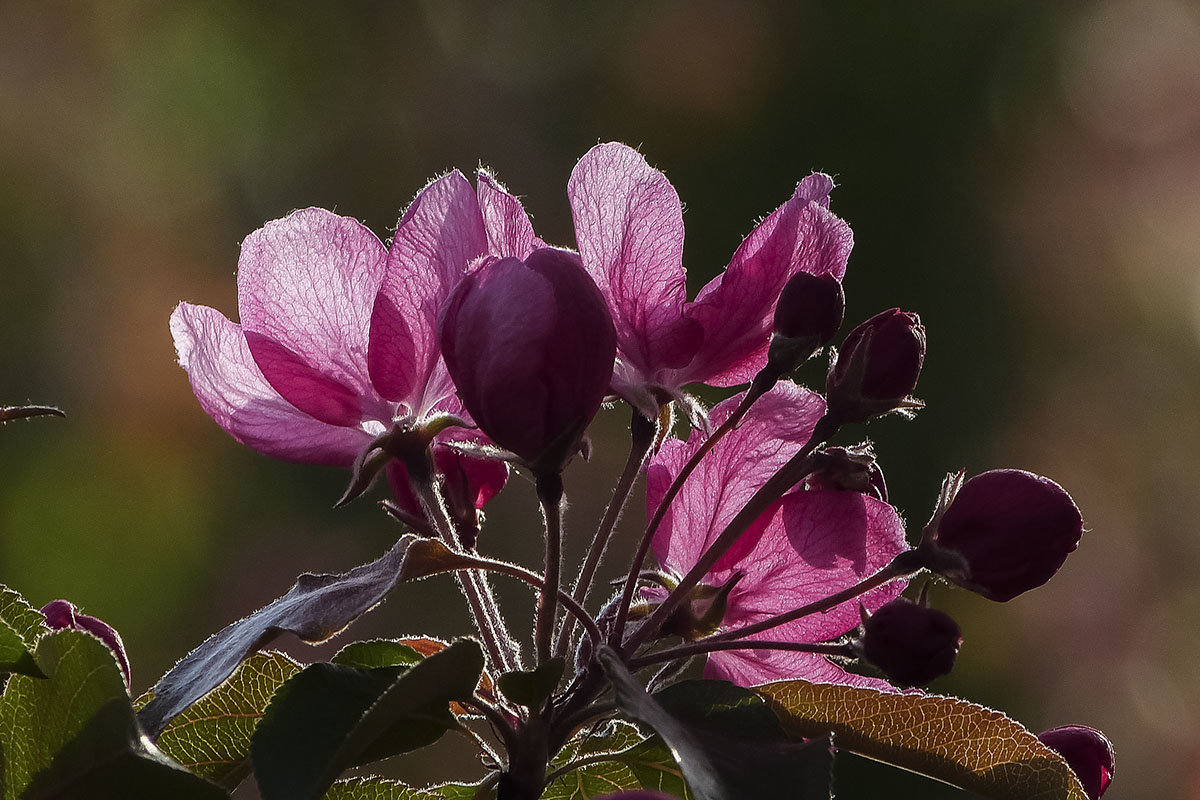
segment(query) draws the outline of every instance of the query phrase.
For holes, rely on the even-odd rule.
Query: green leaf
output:
[[[789,735],[807,737],[833,733],[838,747],[947,782],[996,800],[1087,800],[1084,790],[1066,762],[1021,725],[997,711],[954,698],[930,695],[884,693],[873,689],[793,681],[756,686],[755,691],[769,701]]]
[[[249,774],[251,737],[275,691],[301,669],[289,656],[272,651],[254,654],[223,684],[173,718],[157,739],[157,747],[193,772],[233,790]]]
[[[107,646],[89,634],[69,629],[46,634],[39,640],[33,657],[48,679],[41,680],[14,674],[0,703],[0,749],[4,756],[3,797],[24,800],[65,800],[82,797],[91,800],[122,800],[132,797],[168,797],[180,800],[220,800],[229,796],[218,787],[190,773],[158,751],[139,730],[119,667]]]
[[[242,661],[284,632],[290,632],[309,643],[321,642],[332,637],[379,603],[399,583],[461,568],[475,562],[468,556],[452,552],[438,541],[407,534],[400,538],[390,551],[374,561],[341,574],[303,574],[286,594],[248,617],[219,631],[186,656],[155,685],[153,698],[139,713],[142,724],[151,735],[158,735],[170,719],[228,678]]]
[[[425,656],[415,648],[398,640],[377,639],[373,640],[353,642],[344,647],[331,659],[331,663],[370,669],[371,668],[402,666],[411,666],[423,660]]]
[[[544,791],[541,800],[587,800],[620,791],[643,789],[661,792],[679,797],[693,798],[687,791],[681,771],[668,749],[659,738],[655,737],[613,754],[612,758],[575,769],[554,779]],[[635,731],[634,726],[626,726]]]
[[[560,657],[555,657],[531,671],[514,671],[503,674],[497,680],[498,687],[505,697],[514,703],[531,708],[540,707],[557,687],[565,668],[565,660]]]
[[[0,583],[0,619],[16,632],[27,649],[32,650],[38,639],[48,631],[44,616],[30,605],[19,593]]]
[[[494,797],[494,792],[486,791],[479,795],[479,786],[451,784],[424,789],[415,789],[397,781],[393,781],[380,778],[355,778],[336,782],[321,800],[473,800]]]
[[[661,694],[663,702],[645,692],[612,649],[603,646],[596,655],[614,687],[617,705],[635,719],[653,728],[667,745],[697,800],[738,800],[749,797],[787,797],[799,800],[829,800],[831,793],[832,747],[827,737],[807,743],[789,741],[776,721],[768,720],[769,710],[752,692],[721,681],[695,681]]]
[[[276,693],[253,737],[251,750],[258,786],[264,800],[299,800],[320,798],[343,770],[427,745],[458,724],[448,708],[451,701],[472,696],[483,668],[483,652],[474,640],[461,640],[409,668],[394,667],[366,669],[338,664],[313,664],[289,680]]]
[[[47,677],[41,672],[21,637],[15,630],[0,619],[0,673],[18,673],[37,678]]]

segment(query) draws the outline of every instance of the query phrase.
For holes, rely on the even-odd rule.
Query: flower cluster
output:
[[[815,172],[749,233],[720,275],[687,300],[681,202],[667,178],[629,146],[602,143],[580,158],[566,186],[576,234],[566,248],[539,240],[519,200],[483,170],[473,186],[457,170],[432,181],[411,201],[387,246],[357,221],[315,208],[297,211],[247,236],[238,266],[239,323],[210,308],[181,303],[170,320],[179,359],[204,410],[235,439],[272,457],[345,466],[353,472],[344,501],[362,495],[381,471],[388,475],[394,512],[425,543],[439,541],[432,568],[401,561],[393,577],[456,570],[486,653],[487,690],[459,701],[489,718],[506,752],[491,755],[501,796],[536,799],[549,780],[546,761],[590,723],[616,713],[599,699],[612,687],[619,711],[673,738],[652,698],[630,676],[660,664],[651,684],[670,683],[694,656],[705,658],[704,676],[748,688],[792,680],[895,696],[950,672],[963,638],[948,614],[902,597],[910,578],[925,571],[1002,602],[1047,582],[1080,541],[1083,520],[1069,495],[1051,480],[1015,469],[949,477],[919,546],[909,548],[900,512],[889,503],[886,481],[870,443],[829,444],[845,428],[890,414],[911,416],[926,349],[926,331],[915,314],[891,308],[861,323],[832,349],[846,309],[842,283],[854,239],[849,226],[829,209],[833,179]],[[624,402],[632,415],[629,463],[572,587],[562,582],[563,471],[575,455],[590,449],[584,433],[605,402]],[[479,555],[479,509],[503,488],[511,468],[530,471],[537,484],[545,525],[545,565],[541,573]],[[636,478],[645,474],[647,526],[620,588],[597,609],[590,603],[593,578]],[[490,588],[489,572],[522,579],[539,593],[533,647],[514,641]],[[1049,731],[1039,748],[1076,771],[1092,798],[1109,784],[1112,754],[1100,767],[1078,733]],[[831,356],[823,394],[793,383],[791,372],[826,347]],[[696,383],[718,388],[749,385],[708,410],[688,391]],[[689,755],[672,745],[690,782]],[[676,429],[676,409],[691,425]]]

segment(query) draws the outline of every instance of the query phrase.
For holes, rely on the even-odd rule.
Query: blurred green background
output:
[[[686,205],[688,278],[694,292],[722,267],[743,236],[814,168],[837,176],[834,209],[854,226],[857,241],[846,283],[849,324],[894,304],[920,313],[928,328],[929,355],[919,394],[929,405],[912,423],[886,419],[868,428],[913,534],[926,519],[944,471],[1018,465],[1054,477],[1075,495],[1091,532],[1052,583],[1002,607],[940,587],[934,599],[959,617],[966,638],[956,674],[934,688],[1002,708],[1035,730],[1075,721],[1104,729],[1117,745],[1119,767],[1109,798],[1200,798],[1200,582],[1200,367],[1200,6],[1171,0],[912,2],[284,3],[2,2],[0,7],[0,403],[51,402],[70,414],[0,429],[0,578],[38,604],[65,596],[123,631],[140,691],[209,633],[283,593],[299,571],[341,571],[383,552],[400,530],[366,501],[333,512],[346,476],[337,470],[278,463],[235,444],[202,413],[174,356],[166,319],[184,298],[236,314],[234,272],[240,240],[265,221],[313,204],[360,218],[385,238],[411,196],[435,173],[485,163],[524,198],[542,238],[574,244],[564,185],[575,160],[598,140],[633,143],[672,179]],[[449,579],[404,588],[354,629],[361,636],[470,630]],[[597,458],[567,475],[576,552],[589,534],[624,454],[626,413],[604,411],[594,432]],[[515,480],[490,511],[484,550],[533,563],[539,538],[529,485]],[[838,797],[960,797],[940,786],[846,757]],[[466,749],[445,747],[402,759],[397,772],[421,781],[470,768]],[[519,626],[529,624],[529,596],[507,584],[501,591]],[[621,546],[627,546],[641,513],[628,514]],[[293,646],[306,659],[329,652]]]

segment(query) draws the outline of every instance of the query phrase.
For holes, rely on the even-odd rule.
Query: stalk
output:
[[[519,660],[517,648],[506,628],[498,610],[486,579],[477,571],[460,571],[455,573],[461,590],[466,599],[476,626],[493,667],[504,672],[514,669]],[[432,521],[439,538],[449,547],[455,550],[461,549],[455,535],[452,521],[426,463],[422,469],[413,469],[417,459],[413,459],[407,464],[410,483],[428,518]]]
[[[560,587],[563,485],[560,472],[553,472],[536,476],[536,489],[545,519],[545,585],[539,597],[535,627],[535,645],[538,665],[545,663],[551,659],[551,642],[557,610],[558,594]]]
[[[751,384],[740,404],[720,426],[704,441],[700,447],[686,463],[668,488],[644,532],[633,560],[632,566],[626,579],[608,642],[615,647],[620,646],[637,583],[654,537],[668,509],[686,481],[706,454],[726,435],[738,425],[755,401],[773,386],[777,379],[767,379],[761,371]]]
[[[634,408],[630,425],[631,433],[631,447],[626,463],[594,536],[591,546],[575,582],[571,596],[580,605],[585,604],[597,569],[600,564],[613,531],[624,509],[630,493],[656,435],[656,425]],[[574,627],[574,620],[567,620],[560,631],[554,650],[555,655],[565,656]]]

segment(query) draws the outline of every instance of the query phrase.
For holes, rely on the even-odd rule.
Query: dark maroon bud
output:
[[[925,330],[916,314],[890,309],[874,316],[857,327],[847,336],[827,376],[826,391],[830,415],[842,423],[862,422],[882,414],[919,408],[923,404],[910,397],[917,384],[926,351]]]
[[[1051,729],[1037,735],[1043,744],[1060,754],[1072,769],[1082,784],[1089,800],[1099,800],[1111,783],[1115,766],[1115,754],[1112,744],[1101,732],[1086,726],[1070,725]]]
[[[598,410],[610,384],[616,349],[615,329],[604,298],[574,252],[542,247],[523,260],[515,258],[491,259],[465,277],[448,299],[439,324],[442,353],[463,402],[478,426],[499,445],[515,454],[537,474],[558,473],[578,450],[583,432]]]
[[[129,663],[122,640],[118,632],[109,625],[96,617],[80,613],[72,603],[62,599],[49,602],[40,611],[45,618],[47,626],[54,630],[68,629],[87,632],[101,640],[112,652],[122,672],[127,690],[131,689],[131,673]]]
[[[801,272],[791,277],[785,285],[776,306],[773,321],[773,334],[770,344],[768,363],[781,375],[791,371],[806,361],[818,350],[830,342],[842,324],[845,307],[845,297],[841,282],[831,275],[817,275]]]
[[[1005,469],[986,472],[967,480],[956,493],[951,489],[943,491],[943,498],[924,534],[920,548],[926,566],[958,584],[995,601],[1005,602],[1048,581],[1077,547],[1083,532],[1081,513],[1068,493],[1052,480],[1023,470]],[[956,476],[949,477],[948,484],[952,484]]]
[[[962,641],[960,627],[945,613],[899,597],[883,606],[865,621],[861,647],[864,658],[882,671],[892,682],[904,687],[924,685],[936,678],[951,673]]]
[[[887,488],[883,473],[876,460],[873,448],[868,441],[847,447],[834,446],[825,448],[814,456],[814,471],[805,478],[805,488],[811,490],[854,491],[869,495],[884,502],[888,500]]]

